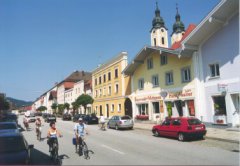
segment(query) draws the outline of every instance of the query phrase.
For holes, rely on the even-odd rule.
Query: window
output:
[[[95,97],[97,97],[97,93],[98,94],[96,89],[95,92]]]
[[[119,89],[119,85],[117,83],[115,86],[115,93],[118,93]]]
[[[95,85],[97,85],[97,78],[95,78]]]
[[[159,102],[154,102],[152,103],[153,105],[153,112],[156,113],[160,113],[160,111]]]
[[[189,67],[181,69],[182,82],[190,82],[191,81],[190,68]]]
[[[168,126],[170,125],[170,120],[168,119],[164,121],[163,124],[163,125]]]
[[[210,67],[210,71],[211,77],[215,77],[220,76],[219,68],[219,64],[213,64],[209,65]]]
[[[156,38],[154,38],[154,46],[156,46]]]
[[[147,69],[152,69],[153,67],[153,60],[154,59],[150,58],[148,59],[147,60]]]
[[[111,79],[111,72],[109,72],[108,75],[108,81],[112,80]]]
[[[114,112],[114,104],[112,104],[111,111],[112,112]]]
[[[158,75],[154,75],[153,77],[152,75],[152,83],[153,87],[158,87],[159,85]]]
[[[118,104],[118,112],[121,112],[121,104]]]
[[[165,76],[166,81],[166,85],[172,85],[173,83],[173,72],[167,72]]]
[[[164,37],[162,37],[162,42],[163,46],[165,42],[164,40]]]
[[[164,32],[164,29],[161,29],[161,32]]]
[[[105,93],[106,89],[104,86],[103,90],[103,94],[105,97]]]
[[[176,126],[180,126],[181,124],[181,123],[180,119],[174,119],[172,123],[172,125]]]
[[[111,86],[109,86],[108,89],[108,95],[111,95]]]
[[[106,81],[106,74],[104,74],[103,78],[104,84]]]
[[[138,87],[140,90],[144,88],[144,79],[139,79],[138,83]]]
[[[118,78],[118,69],[115,69],[115,78]]]
[[[161,55],[160,58],[161,63],[160,61],[161,65],[163,65],[167,64],[167,56],[165,55]]]
[[[102,89],[99,89],[99,96],[102,96]]]
[[[99,84],[101,84],[101,75],[99,78]]]

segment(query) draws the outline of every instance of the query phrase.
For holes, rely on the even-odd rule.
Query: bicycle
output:
[[[80,142],[78,148],[79,146],[78,151],[79,156],[84,155],[85,160],[86,159],[90,159],[89,153],[90,151],[93,155],[93,151],[88,149],[88,147],[85,141],[84,142],[84,138],[83,140],[80,136],[79,139],[80,139],[79,142]]]
[[[41,127],[37,127],[36,130],[37,136],[37,140],[41,141]]]
[[[105,126],[106,123],[104,121],[103,123],[99,123],[99,129],[105,131],[106,129],[106,124]]]
[[[53,137],[55,138],[49,138],[52,139],[52,143],[51,148],[52,150],[50,152],[50,156],[51,158],[54,162],[56,165],[59,161],[58,154],[59,145],[58,147],[58,142],[57,138]]]

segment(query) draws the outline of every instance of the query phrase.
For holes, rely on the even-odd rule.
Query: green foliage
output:
[[[168,117],[171,117],[172,115],[172,103],[171,102],[167,102],[167,105]]]
[[[43,106],[41,106],[37,108],[37,111],[42,111],[40,112],[47,110],[47,107]]]
[[[84,107],[85,115],[86,113],[86,108],[88,104],[92,104],[94,100],[93,99],[91,96],[84,94],[81,95],[77,98],[75,102],[78,104],[76,105],[79,105],[80,107],[80,105]]]
[[[70,107],[70,104],[69,103],[65,103],[64,106],[68,111]]]
[[[58,107],[58,114],[62,115],[65,108],[64,104],[60,104],[56,107]]]
[[[0,110],[8,110],[10,107],[10,105],[8,101],[4,98],[0,96]]]

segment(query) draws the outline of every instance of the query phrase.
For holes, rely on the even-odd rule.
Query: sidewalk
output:
[[[205,137],[206,139],[210,139],[224,141],[226,142],[237,143],[239,144],[240,135],[240,131],[239,129],[231,128],[225,128],[227,129],[221,128],[207,127],[207,133]],[[151,131],[153,126],[157,124],[150,122],[135,122],[134,124],[134,128],[138,129],[149,130]]]

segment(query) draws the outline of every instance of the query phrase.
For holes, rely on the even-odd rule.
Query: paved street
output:
[[[70,121],[63,121],[59,119],[57,122],[57,128],[65,135],[58,140],[60,145],[59,154],[63,165],[163,165],[235,165],[239,165],[239,152],[234,152],[239,149],[237,144],[229,143],[229,144],[211,140],[184,142],[180,142],[174,139],[155,137],[148,131],[144,130],[123,130],[117,131],[113,129],[109,129],[106,131],[99,130],[97,125],[89,125],[88,127],[90,134],[87,136],[86,141],[90,150],[94,151],[94,154],[89,153],[91,158],[87,160],[75,153],[75,148],[72,144],[73,130],[74,123]],[[52,163],[49,157],[48,147],[45,139],[40,142],[36,139],[34,123],[30,123],[31,131],[23,131],[23,133],[30,144],[34,144],[34,147],[32,157],[32,164],[52,164]],[[47,129],[50,125],[48,123],[44,123],[42,137],[46,138]],[[18,122],[22,122],[21,117]]]

